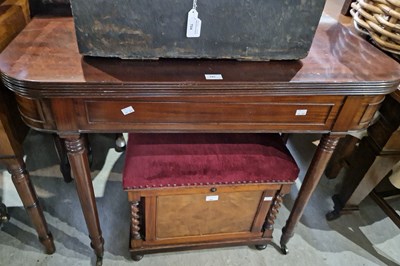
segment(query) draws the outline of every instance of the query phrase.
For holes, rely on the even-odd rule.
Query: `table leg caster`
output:
[[[116,133],[115,146],[115,151],[120,152],[121,152],[125,151],[126,147],[126,141],[122,133],[118,133],[117,135]]]
[[[102,266],[103,261],[103,257],[97,257],[96,264],[96,266]]]
[[[140,261],[144,256],[145,255],[139,254],[131,254],[131,256],[132,260],[136,261]]]
[[[2,203],[0,203],[0,226],[3,223],[8,222],[10,218],[10,217],[7,211],[7,207]]]
[[[281,246],[281,250],[282,254],[287,255],[289,251],[288,250],[287,246],[283,244]]]
[[[265,245],[255,245],[255,247],[256,249],[261,251],[262,250],[266,249],[267,248],[267,244],[263,244]]]

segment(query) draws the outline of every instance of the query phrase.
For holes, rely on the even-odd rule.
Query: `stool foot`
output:
[[[131,254],[131,256],[132,260],[136,261],[140,261],[144,256],[145,255],[139,254]]]
[[[255,247],[256,249],[261,251],[262,250],[266,249],[267,248],[267,244],[263,244],[265,245],[255,245]]]

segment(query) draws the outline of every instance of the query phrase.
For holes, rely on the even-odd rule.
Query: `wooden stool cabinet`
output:
[[[144,254],[168,251],[194,249],[238,245],[256,245],[257,249],[264,249],[271,240],[274,222],[284,194],[288,193],[292,184],[297,177],[299,169],[278,134],[146,134],[136,133],[129,135],[123,178],[123,186],[127,193],[131,205],[130,249],[133,260],[140,260]]]

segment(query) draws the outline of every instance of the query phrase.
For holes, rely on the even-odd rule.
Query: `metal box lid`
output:
[[[247,60],[282,60],[303,58],[308,54],[326,0],[171,0],[71,0],[72,10],[80,53],[84,55],[136,59],[183,58],[217,58]],[[187,37],[187,28],[193,29],[188,36],[199,34],[199,37]],[[201,29],[198,23],[201,19]],[[198,13],[197,18],[193,10]]]

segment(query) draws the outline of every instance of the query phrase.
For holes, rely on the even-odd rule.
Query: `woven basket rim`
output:
[[[370,36],[378,47],[391,53],[400,54],[400,0],[358,0],[352,3],[350,13],[353,18],[353,22],[356,30],[364,35]]]

